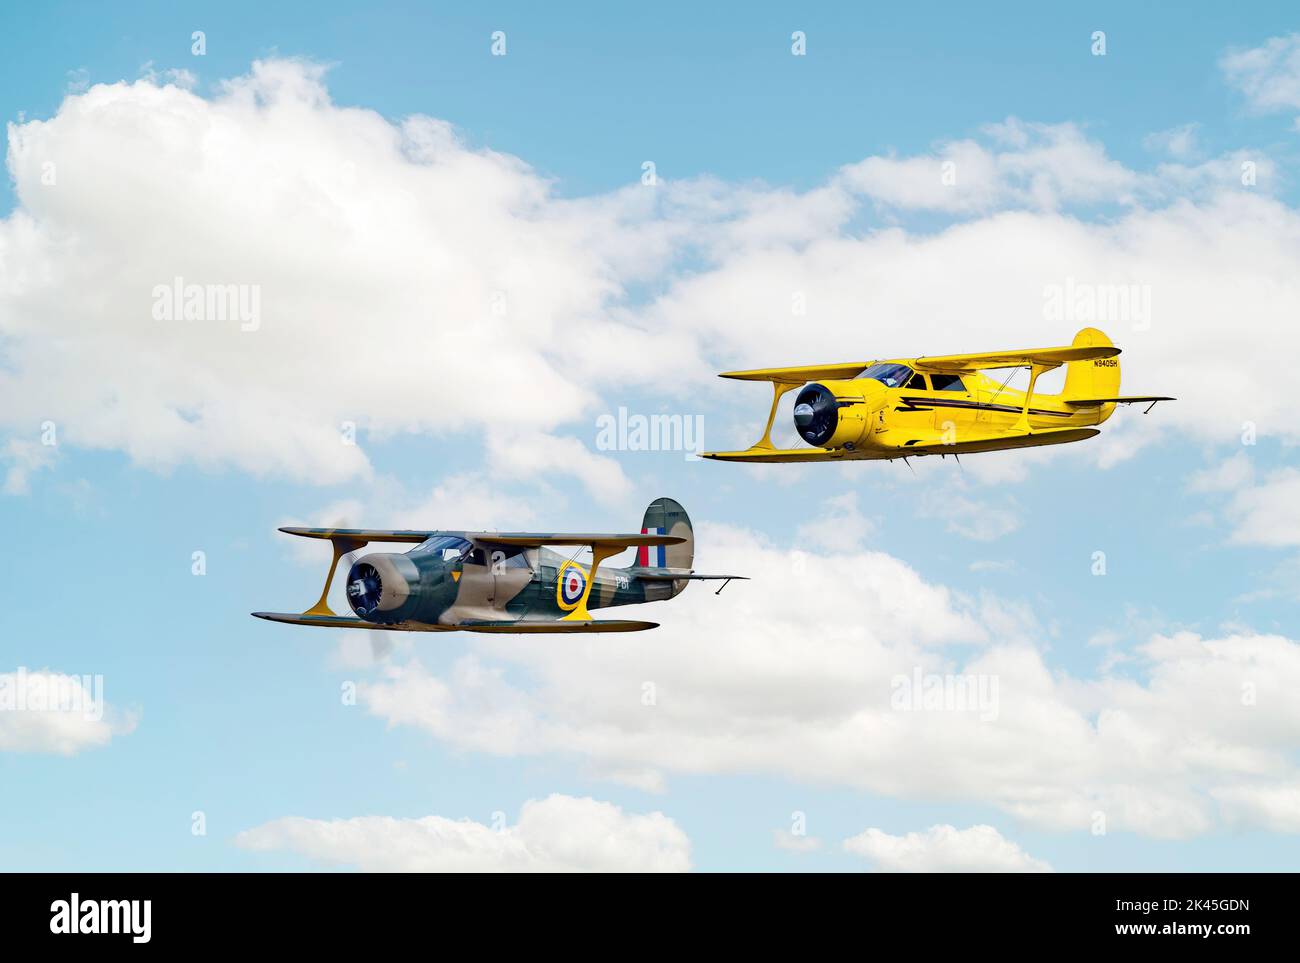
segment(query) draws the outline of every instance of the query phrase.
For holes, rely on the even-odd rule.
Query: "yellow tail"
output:
[[[1062,400],[1104,398],[1114,398],[1119,395],[1120,381],[1120,365],[1118,357],[1068,362],[1064,388],[1061,396]],[[1095,328],[1084,328],[1077,333],[1072,343],[1075,347],[1111,346],[1112,342],[1103,332]]]

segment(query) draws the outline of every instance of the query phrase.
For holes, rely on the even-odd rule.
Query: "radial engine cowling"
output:
[[[873,414],[883,401],[883,396],[877,398],[879,383],[872,380],[845,382],[832,382],[830,386],[817,383],[810,384],[801,389],[795,400],[794,422],[799,435],[809,444],[826,449],[857,448],[871,432]]]
[[[418,600],[420,585],[420,573],[407,555],[386,553],[364,555],[352,565],[348,575],[346,590],[347,600],[353,611],[361,618],[371,622],[386,623],[401,621],[408,617]]]

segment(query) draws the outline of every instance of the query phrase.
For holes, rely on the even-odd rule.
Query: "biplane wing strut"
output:
[[[369,542],[351,539],[345,537],[332,539],[333,555],[332,559],[319,600],[310,608],[305,611],[302,615],[329,616],[336,615],[329,606],[327,599],[338,564],[342,557],[365,546]]]
[[[916,359],[915,368],[922,371],[959,373],[987,369],[1028,367],[1030,371],[1030,379],[1020,417],[1014,430],[1025,435],[1033,434],[1029,421],[1029,412],[1039,376],[1069,362],[1115,357],[1120,353],[1120,348],[1108,345],[1077,345],[1035,349],[1019,349],[1008,351],[920,358]]]
[[[775,447],[771,439],[771,433],[779,403],[783,395],[794,389],[800,387],[801,383],[773,381],[773,400],[765,426],[764,432],[760,439],[750,447],[773,450]]]
[[[1060,362],[1053,363],[1033,362],[1030,366],[1030,379],[1021,414],[1016,426],[1016,430],[1025,434],[1031,434],[1032,430],[1029,423],[1028,416],[1037,381],[1040,375],[1059,366]]]
[[[597,572],[600,565],[605,559],[622,551],[622,546],[593,546],[591,567],[582,596],[576,608],[571,612],[561,618],[561,622],[592,621],[592,617],[588,609],[588,601],[593,587],[596,583]]]
[[[289,534],[312,538],[327,539],[332,543],[333,555],[320,597],[314,605],[302,613],[303,616],[338,617],[329,607],[327,599],[339,561],[345,555],[357,551],[372,542],[390,542],[421,543],[434,533],[425,531],[402,530],[328,529],[292,527],[280,527],[280,531]]]
[[[720,377],[736,380],[759,381],[770,381],[773,386],[773,399],[762,437],[749,448],[770,451],[776,450],[771,438],[771,433],[780,400],[787,393],[813,380],[851,378],[861,372],[870,362],[842,363],[731,371],[722,373]]]

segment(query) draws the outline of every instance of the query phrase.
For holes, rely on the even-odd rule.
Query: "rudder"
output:
[[[660,497],[651,502],[643,517],[642,534],[660,534],[683,537],[685,541],[677,544],[662,546],[643,546],[637,549],[636,565],[646,567],[661,567],[678,568],[690,570],[693,564],[694,544],[692,524],[684,508],[672,498]]]
[[[1068,362],[1064,387],[1061,397],[1066,400],[1071,399],[1112,398],[1118,396],[1120,385],[1120,365],[1118,357]],[[1075,347],[1113,346],[1111,340],[1099,329],[1089,327],[1079,331],[1071,344]]]

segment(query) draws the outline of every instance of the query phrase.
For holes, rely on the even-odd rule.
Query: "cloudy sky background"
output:
[[[9,121],[0,256],[0,508],[12,548],[0,570],[11,595],[0,623],[0,686],[53,687],[70,699],[83,676],[103,676],[92,712],[0,712],[0,769],[10,786],[0,821],[0,866],[24,869],[470,868],[565,869],[1279,869],[1300,857],[1300,644],[1296,640],[1300,484],[1291,367],[1300,347],[1300,198],[1294,177],[1300,97],[1300,37],[1275,11],[1008,13],[653,9],[349,15],[235,4],[182,15],[150,5],[112,21],[84,12],[5,13],[0,105]],[[1124,392],[1177,395],[1178,403],[1117,413],[1097,440],[1060,449],[902,464],[749,468],[597,447],[597,418],[618,411],[702,416],[706,447],[741,447],[759,432],[767,389],[715,379],[723,368],[1058,344],[1094,321],[1122,347]],[[248,611],[307,607],[327,559],[273,531],[278,524],[626,530],[664,493],[684,502],[697,526],[697,568],[750,574],[718,598],[700,587],[643,613],[664,627],[611,640],[343,635],[254,622]],[[174,279],[258,286],[261,324],[154,319],[153,289]],[[997,680],[997,712],[898,711],[890,680],[917,670]],[[1151,296],[1149,318],[1052,318],[1044,292],[1073,283],[1138,285]]]

